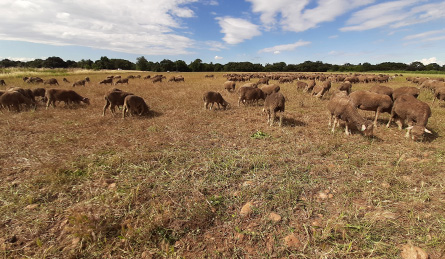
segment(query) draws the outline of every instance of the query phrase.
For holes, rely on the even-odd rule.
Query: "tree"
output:
[[[66,68],[67,66],[66,62],[61,58],[59,57],[55,57],[56,56],[52,57],[48,57],[44,62],[43,60],[43,67],[50,68]]]
[[[436,63],[431,63],[425,66],[425,70],[431,71],[433,70],[440,71],[441,69],[440,65]]]
[[[203,67],[202,60],[200,59],[195,59],[195,61],[191,62],[189,65],[190,70],[193,72],[199,72],[203,71]]]
[[[165,59],[163,60],[159,63],[161,71],[161,72],[174,71],[176,70],[176,67],[174,62],[168,59]]]
[[[181,60],[177,60],[175,63],[174,61],[175,65],[175,70],[177,71],[184,72],[188,72],[189,70],[189,68],[185,61]]]
[[[136,69],[142,71],[149,71],[150,69],[149,63],[147,59],[143,56],[136,58],[137,62],[136,63]]]
[[[408,71],[421,71],[425,70],[425,67],[423,63],[416,61],[414,62],[412,62],[407,68]]]

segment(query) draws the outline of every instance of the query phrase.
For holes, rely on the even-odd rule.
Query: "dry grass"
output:
[[[445,255],[445,201],[443,167],[445,159],[444,119],[445,109],[436,103],[432,107],[433,114],[427,126],[435,133],[421,142],[408,141],[394,124],[389,130],[383,125],[390,115],[383,115],[374,138],[366,138],[358,134],[347,137],[341,130],[331,134],[327,125],[326,99],[319,100],[297,90],[295,84],[282,84],[281,90],[287,99],[284,127],[269,127],[260,106],[237,107],[237,96],[224,91],[222,85],[225,80],[219,73],[216,79],[204,79],[205,73],[183,73],[186,82],[153,84],[143,79],[130,80],[130,84],[117,86],[143,97],[155,113],[151,118],[121,118],[121,114],[101,116],[105,92],[112,87],[97,84],[106,77],[105,73],[89,74],[92,84],[74,90],[91,99],[89,107],[68,108],[61,104],[54,108],[18,113],[4,111],[0,115],[1,140],[0,146],[0,255],[4,258],[30,257],[35,258],[150,258],[154,257],[217,258],[239,257],[346,258],[398,258],[401,245],[410,242],[425,249],[433,259]],[[220,91],[233,107],[226,111],[204,111],[202,94],[208,90]],[[299,239],[300,245],[293,248],[284,246],[284,237],[292,233]],[[250,201],[255,205],[249,217],[240,217],[241,206]],[[15,76],[7,80],[8,86],[30,87]],[[409,84],[402,77],[385,84],[395,88]],[[419,98],[431,104],[432,95],[424,90]],[[72,83],[85,75],[70,73],[67,77]],[[283,218],[275,223],[268,218],[272,211]],[[367,89],[370,85],[356,84],[352,90]],[[362,112],[371,119],[374,113]],[[60,88],[73,89],[68,83]]]

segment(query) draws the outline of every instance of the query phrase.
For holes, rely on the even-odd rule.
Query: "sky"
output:
[[[6,59],[26,61],[56,56],[66,60],[90,59],[94,61],[103,56],[136,62],[136,58],[144,56],[147,60],[157,62],[164,59],[183,60],[188,64],[198,58],[207,63],[249,62],[265,64],[279,62],[298,64],[308,60],[341,65],[346,63],[357,64],[367,62],[374,64],[385,62],[400,62],[408,64],[415,61],[445,65],[445,0],[407,0],[389,1],[365,0],[125,0],[0,0],[0,60]]]

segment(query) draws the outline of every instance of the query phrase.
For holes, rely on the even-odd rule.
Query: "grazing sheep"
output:
[[[43,79],[42,79],[39,77],[31,77],[27,79],[26,82],[29,83],[42,83],[44,82]]]
[[[142,78],[144,79],[150,79],[151,77],[152,76],[148,75],[144,77]]]
[[[167,81],[170,82],[176,82],[183,81],[184,83],[184,77],[180,76],[173,76]]]
[[[124,104],[125,97],[129,95],[133,95],[132,93],[121,91],[123,90],[117,89],[115,88],[108,92],[104,97],[106,101],[106,103],[103,109],[103,116],[105,116],[105,112],[108,107],[110,107],[111,113],[115,115],[115,107],[118,106],[123,106]]]
[[[304,91],[307,92],[311,92],[315,86],[316,84],[315,80],[310,80],[308,84]]]
[[[67,105],[74,103],[78,104],[81,102],[86,103],[88,106],[90,103],[89,98],[86,98],[79,95],[79,94],[72,90],[56,89],[48,89],[46,92],[45,97],[47,98],[47,102],[46,107],[47,108],[52,104],[53,107],[55,107],[55,102],[58,101],[62,101]]]
[[[223,87],[224,85],[224,89],[225,89],[229,92],[233,92],[235,91],[236,83],[237,82],[231,81],[226,81],[225,83],[224,81]]]
[[[239,91],[240,96],[238,102],[238,107],[242,101],[245,105],[247,101],[252,102],[252,103],[256,101],[257,105],[258,105],[259,98],[264,100],[266,95],[264,93],[261,89],[257,88],[249,87],[241,87]]]
[[[393,89],[387,86],[381,85],[374,85],[368,90],[371,92],[377,93],[380,94],[384,94],[390,96],[392,98],[393,93]]]
[[[210,92],[206,92],[203,96],[204,106],[206,110],[207,110],[210,103],[210,108],[208,109],[212,110],[214,103],[217,103],[218,107],[219,110],[221,105],[225,111],[228,106],[229,106],[229,103],[225,101],[221,94],[218,92],[208,91]]]
[[[208,75],[205,75],[205,78],[214,78],[214,75],[212,74]]]
[[[33,93],[34,98],[37,97],[41,97],[41,100],[45,101],[45,94],[46,90],[43,88],[36,88],[32,90],[32,95]]]
[[[6,84],[4,80],[2,78],[0,81],[0,85],[5,86],[6,86]]]
[[[345,81],[341,83],[338,88],[339,91],[344,91],[349,95],[351,92],[352,85],[351,82],[347,81]]]
[[[46,84],[53,85],[59,85],[59,84],[56,78],[51,78],[49,79],[44,81],[43,84],[46,85]]]
[[[29,78],[30,77],[26,77],[26,76],[22,78],[25,83]]]
[[[124,79],[120,79],[115,82],[115,85],[120,84],[124,84],[125,82],[128,86],[129,80],[130,79],[126,78]]]
[[[316,85],[313,89],[312,95],[316,95],[317,98],[322,98],[324,94],[330,90],[331,86],[331,81],[327,80],[328,81],[324,81],[321,85]]]
[[[13,108],[18,112],[20,112],[20,106],[23,104],[28,107],[32,107],[36,108],[35,104],[32,100],[21,93],[17,91],[10,91],[8,90],[3,93],[0,97],[0,106],[4,108],[8,108],[10,112],[12,107]]]
[[[90,78],[89,77],[85,77],[85,81],[88,82],[90,82]]]
[[[279,124],[280,128],[282,126],[283,114],[285,110],[285,97],[279,92],[273,92],[273,93],[267,96],[265,100],[264,105],[263,112],[266,112],[268,116],[268,122],[270,126],[273,126],[274,121],[276,116],[276,112],[280,112],[279,120]]]
[[[433,104],[437,98],[438,99],[440,100],[438,101],[445,100],[445,86],[443,87],[436,88],[434,95]]]
[[[296,89],[307,89],[308,85],[306,82],[301,81],[297,81],[296,87],[298,88]]]
[[[353,125],[356,129],[363,133],[366,136],[373,136],[373,122],[366,120],[361,116],[357,110],[352,104],[348,96],[343,92],[339,92],[330,99],[327,106],[330,114],[329,121],[329,127],[333,118],[334,120],[332,127],[332,132],[334,132],[336,124],[339,124],[339,119],[345,121],[345,134],[350,136],[349,128],[349,124]]]
[[[136,115],[134,114],[141,116],[150,114],[149,113],[149,108],[148,106],[145,102],[143,98],[135,95],[127,95],[124,100],[123,110],[122,115],[124,119],[128,111],[131,115]]]
[[[258,83],[247,83],[242,86],[240,87],[249,87],[258,88]]]
[[[35,103],[35,100],[33,92],[31,89],[25,89],[18,87],[13,87],[7,90],[8,91],[15,91],[20,93],[26,97],[30,99],[31,99],[32,102]]]
[[[262,87],[261,89],[264,93],[267,96],[275,92],[279,92],[280,90],[280,86],[276,84],[271,84],[273,85],[267,85]]]
[[[63,82],[68,83],[70,83],[70,81],[69,81],[65,78],[63,78]]]
[[[350,94],[349,97],[353,106],[362,110],[373,111],[375,112],[374,127],[377,127],[377,122],[379,114],[384,112],[391,113],[391,110],[393,103],[392,99],[388,95],[380,94],[368,91],[360,90],[362,91],[356,91]]]
[[[406,94],[408,94],[414,96],[416,99],[420,93],[420,91],[418,88],[414,87],[401,87],[396,89],[393,92],[392,97],[394,101],[400,96]]]
[[[424,132],[431,133],[426,127],[428,120],[431,115],[431,110],[429,105],[419,100],[411,94],[405,94],[398,97],[394,102],[392,110],[390,119],[387,125],[388,128],[393,118],[401,131],[404,121],[407,121],[407,132],[405,137],[410,137],[414,140],[416,140],[422,136]]]
[[[152,82],[152,83],[161,82],[162,82],[162,77],[153,77]]]
[[[79,86],[85,86],[86,80],[80,80],[75,82],[74,82],[72,86],[72,87]]]
[[[0,96],[4,94],[6,91],[4,91],[0,90]]]
[[[105,79],[99,82],[101,83],[98,84],[113,84],[113,78],[108,78],[106,79]]]
[[[258,86],[260,84],[264,84],[269,85],[269,78],[265,77],[264,78],[260,78],[258,82],[257,81]]]

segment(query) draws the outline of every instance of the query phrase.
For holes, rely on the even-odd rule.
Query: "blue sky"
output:
[[[137,57],[144,56],[150,61],[173,60],[183,60],[188,63],[198,58],[207,63],[248,62],[265,64],[284,61],[288,64],[297,64],[309,60],[333,64],[398,62],[409,63],[416,61],[445,65],[445,0],[409,0],[389,1],[367,0],[159,0],[75,0],[1,0],[0,5],[2,12],[0,26],[0,59],[27,60],[57,56],[65,60],[98,59],[103,56],[110,58],[120,58],[135,62]]]

